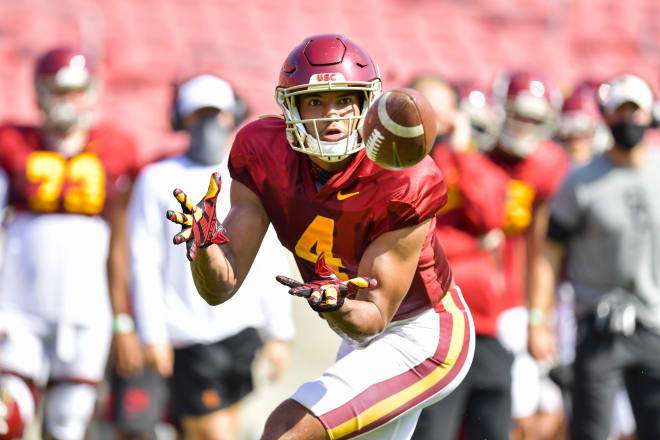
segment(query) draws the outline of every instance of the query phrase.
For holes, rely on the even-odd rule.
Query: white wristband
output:
[[[134,331],[135,327],[133,319],[129,314],[125,313],[121,313],[114,316],[113,321],[113,333],[118,334],[122,334],[129,333]]]
[[[535,308],[533,308],[529,310],[529,325],[534,326],[539,326],[545,323],[546,319],[545,312],[541,309]]]

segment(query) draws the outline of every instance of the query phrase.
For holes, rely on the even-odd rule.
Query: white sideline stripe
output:
[[[405,138],[412,138],[420,136],[424,134],[423,125],[421,124],[411,127],[407,127],[399,124],[392,120],[389,116],[386,109],[387,101],[391,93],[392,92],[386,92],[381,98],[378,105],[378,114],[381,124],[390,132],[397,136]]]

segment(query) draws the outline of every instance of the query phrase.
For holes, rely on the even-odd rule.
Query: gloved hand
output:
[[[289,294],[299,296],[307,299],[312,309],[318,312],[332,312],[337,310],[342,307],[346,296],[356,291],[360,288],[373,288],[377,286],[377,280],[373,278],[358,277],[345,281],[339,280],[333,270],[325,263],[324,253],[321,253],[317,260],[314,274],[306,284],[287,277],[280,275],[276,277],[277,281],[289,287]]]
[[[166,217],[171,221],[181,225],[182,230],[173,237],[173,241],[176,245],[186,242],[188,260],[193,261],[196,255],[197,249],[207,247],[213,244],[221,244],[228,241],[223,225],[217,220],[216,211],[217,197],[221,188],[221,179],[220,174],[216,172],[211,177],[207,193],[197,205],[192,205],[187,195],[179,187],[173,191],[174,196],[181,205],[182,212],[167,210]]]

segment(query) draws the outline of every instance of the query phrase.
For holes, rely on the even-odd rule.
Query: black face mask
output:
[[[220,163],[224,157],[227,139],[230,131],[220,126],[217,120],[216,114],[210,114],[200,118],[189,131],[191,138],[190,146],[186,154],[191,159],[199,164],[208,165],[215,165]]]
[[[645,133],[647,127],[629,122],[619,122],[609,126],[616,145],[622,149],[629,150],[638,144],[642,139]]]

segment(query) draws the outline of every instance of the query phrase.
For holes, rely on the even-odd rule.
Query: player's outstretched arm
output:
[[[324,315],[331,328],[341,336],[350,340],[359,345],[367,344],[373,337],[383,331],[390,322],[410,287],[418,264],[421,249],[429,231],[430,219],[420,224],[382,234],[368,246],[363,255],[358,270],[358,275],[377,279],[377,286],[372,289],[360,289],[354,299],[347,298],[343,307],[336,311]]]
[[[207,195],[196,205],[192,205],[184,192],[175,189],[175,196],[182,206],[182,212],[167,211],[167,218],[181,225],[182,229],[173,239],[175,244],[186,243],[188,257],[191,262],[192,275],[199,293],[210,305],[217,305],[229,299],[241,285],[254,259],[268,227],[269,221],[264,208],[257,196],[243,184],[233,180],[231,187],[231,210],[222,224],[216,218],[217,197],[221,188],[220,176],[216,172],[211,178]]]
[[[278,275],[277,280],[290,288],[289,293],[306,298],[313,310],[322,314],[332,329],[344,339],[351,341],[356,345],[366,345],[376,335],[383,331],[394,315],[412,282],[419,259],[420,251],[429,231],[429,220],[421,224],[383,234],[370,244],[362,257],[358,271],[359,276],[347,281],[339,281],[330,267],[326,265],[323,255],[319,256],[314,277],[305,283]]]

